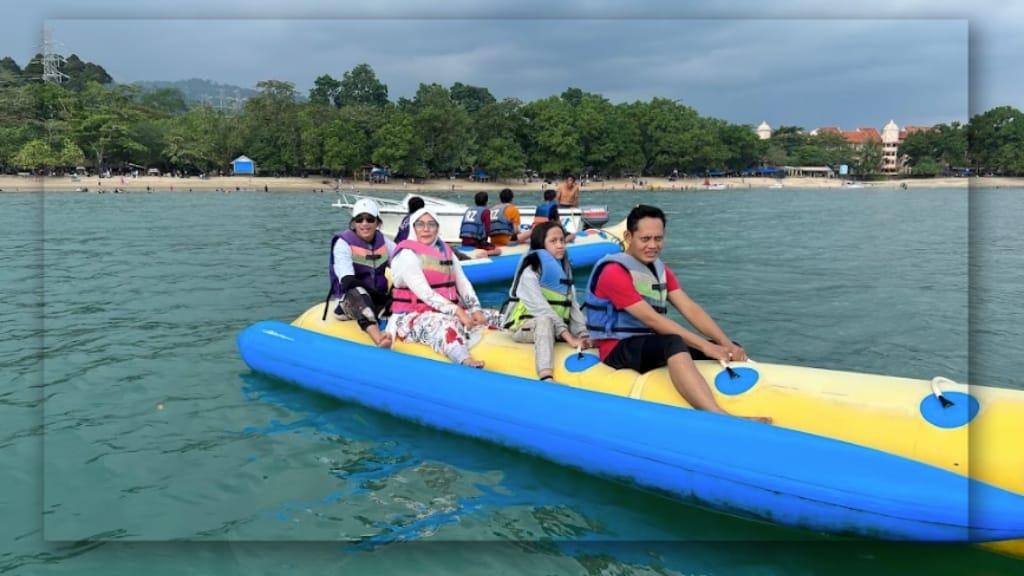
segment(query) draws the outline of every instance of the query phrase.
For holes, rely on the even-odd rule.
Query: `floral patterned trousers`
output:
[[[471,332],[465,328],[454,314],[447,314],[435,311],[411,312],[393,315],[389,321],[389,328],[402,340],[428,345],[437,353],[445,356],[455,363],[461,363],[471,357],[468,344]],[[473,328],[477,330],[495,328],[500,324],[500,311],[485,308],[481,310],[484,315],[488,326]]]

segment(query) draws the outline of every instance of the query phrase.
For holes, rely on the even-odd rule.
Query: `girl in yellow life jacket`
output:
[[[540,380],[553,380],[553,347],[557,338],[574,347],[589,348],[594,345],[586,331],[585,318],[577,302],[572,277],[571,264],[566,254],[565,233],[558,221],[548,221],[537,225],[531,233],[530,250],[520,262],[505,307],[502,328],[511,331],[514,340],[521,342],[533,342],[535,346],[535,367]]]

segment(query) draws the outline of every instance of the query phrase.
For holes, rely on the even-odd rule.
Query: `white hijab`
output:
[[[435,244],[438,244],[438,249],[442,249],[440,245],[444,243],[440,235],[440,222],[436,214],[428,208],[424,207],[417,210],[410,216],[409,223],[410,232],[409,239],[415,241],[419,241],[415,234],[415,224],[422,216],[427,215],[431,216],[434,221],[438,223],[437,235],[435,239]]]
[[[409,220],[409,224],[410,228],[414,228],[415,222],[424,215],[430,215],[434,221],[440,224],[440,222],[437,216],[433,211],[426,207],[424,207],[417,210],[410,216]]]

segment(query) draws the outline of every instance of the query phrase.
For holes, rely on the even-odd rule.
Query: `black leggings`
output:
[[[361,330],[365,331],[370,326],[377,323],[384,311],[389,307],[390,299],[387,294],[357,286],[347,291],[340,303],[341,310],[349,317],[356,321]]]
[[[666,366],[669,358],[680,353],[688,353],[695,360],[701,360],[710,359],[701,351],[687,346],[680,335],[674,334],[650,334],[630,337],[622,340],[616,345],[605,359],[604,363],[615,369],[632,369],[642,374],[658,368]]]

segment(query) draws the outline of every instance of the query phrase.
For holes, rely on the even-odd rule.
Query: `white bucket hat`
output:
[[[363,198],[354,203],[351,210],[353,219],[360,214],[369,214],[379,220],[380,217],[379,212],[379,206],[373,199]]]

